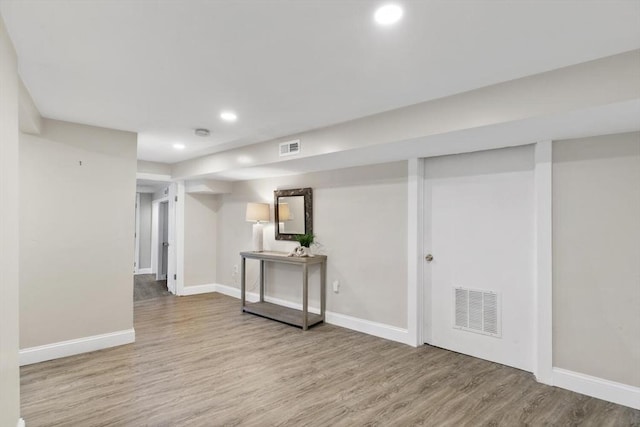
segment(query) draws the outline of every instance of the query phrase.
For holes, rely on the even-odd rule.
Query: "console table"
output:
[[[250,313],[299,327],[305,330],[312,326],[325,320],[326,290],[326,263],[327,257],[323,255],[316,255],[312,257],[290,257],[284,252],[268,252],[241,252],[241,296],[242,312]],[[265,301],[265,262],[272,262],[297,265],[302,267],[302,310],[293,309]],[[320,264],[321,273],[320,282],[320,314],[308,313],[308,266]],[[245,265],[247,259],[255,259],[260,261],[260,271],[259,278],[260,290],[259,301],[254,303],[247,303],[246,298],[246,272]]]

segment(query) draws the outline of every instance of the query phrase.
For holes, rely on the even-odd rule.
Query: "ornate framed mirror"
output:
[[[275,240],[295,240],[298,235],[313,233],[312,188],[301,188],[299,189],[278,190],[274,191]]]

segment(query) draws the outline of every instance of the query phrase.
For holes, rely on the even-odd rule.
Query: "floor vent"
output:
[[[292,141],[284,142],[279,144],[279,155],[281,156],[285,156],[297,154],[300,152],[300,140],[294,140]]]
[[[454,328],[477,333],[484,334],[496,337],[501,337],[501,321],[500,298],[498,293],[491,291],[487,291],[468,289],[457,287],[453,289],[454,293]]]

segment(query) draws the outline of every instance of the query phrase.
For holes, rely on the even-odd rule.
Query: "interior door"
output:
[[[424,204],[425,219],[424,230],[425,265],[424,290],[424,321],[425,341],[429,344],[526,370],[532,371],[533,334],[534,258],[534,154],[531,146],[513,148],[425,159]]]
[[[138,271],[140,258],[140,199],[140,193],[136,193],[135,206],[135,211],[134,246],[134,252],[133,273],[137,275]]]
[[[168,236],[168,202],[162,202],[159,206],[159,243],[160,247],[158,252],[159,256],[157,280],[167,280],[168,256],[169,239]]]

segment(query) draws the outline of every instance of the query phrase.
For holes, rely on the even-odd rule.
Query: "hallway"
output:
[[[134,275],[134,301],[140,301],[171,295],[167,288],[167,280],[161,280],[159,281],[155,280],[155,274],[140,274],[138,275]]]

